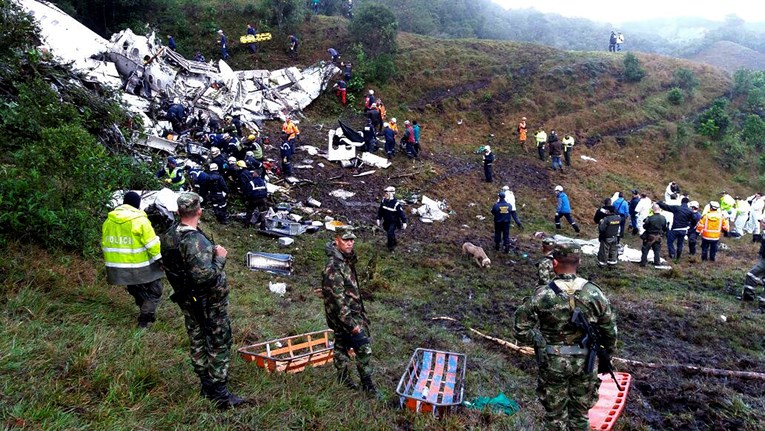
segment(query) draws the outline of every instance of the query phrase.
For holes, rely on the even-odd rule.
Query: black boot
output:
[[[752,241],[753,243],[760,242],[762,238],[762,235],[760,234],[753,234],[752,237]]]
[[[576,223],[571,226],[574,228],[574,229],[576,233],[580,233],[580,229],[578,225]]]
[[[245,400],[229,392],[225,383],[218,383],[213,385],[213,393],[210,398],[215,403],[218,408],[222,410],[230,408],[239,406],[245,402]]]
[[[338,374],[338,382],[341,383],[351,390],[358,390],[359,388],[350,376],[347,370],[345,370],[345,371]]]
[[[363,391],[373,396],[377,397],[379,396],[379,392],[377,390],[376,386],[373,382],[371,378],[372,377],[366,377],[362,378],[361,381]]]
[[[205,397],[203,398],[213,399],[214,395],[214,386],[209,376],[200,377],[201,385],[200,396]]]

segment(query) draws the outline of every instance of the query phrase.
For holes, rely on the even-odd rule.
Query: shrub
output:
[[[398,25],[396,18],[392,11],[384,5],[372,3],[365,3],[354,16],[349,25],[348,30],[354,41],[361,43],[368,54],[372,57],[376,57],[381,54],[392,53],[397,51],[396,36]]]
[[[697,130],[702,135],[717,139],[721,137],[727,130],[732,120],[727,112],[728,101],[722,98],[714,101],[712,105],[700,115],[698,123],[699,125]]]
[[[699,81],[691,70],[686,68],[680,68],[675,70],[673,74],[673,85],[687,91],[691,91],[691,90],[699,85]]]
[[[676,87],[671,89],[668,93],[668,94],[667,98],[670,103],[674,105],[678,105],[682,104],[684,98],[682,92],[679,88]]]
[[[624,73],[625,79],[629,82],[638,82],[642,80],[646,73],[641,64],[638,58],[632,53],[628,52],[625,56],[624,61]]]

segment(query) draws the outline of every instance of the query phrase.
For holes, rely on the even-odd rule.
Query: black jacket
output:
[[[673,223],[671,229],[676,230],[678,229],[695,228],[693,213],[687,204],[677,205],[668,205],[663,202],[658,202],[658,205],[664,210],[670,211],[674,214]]]

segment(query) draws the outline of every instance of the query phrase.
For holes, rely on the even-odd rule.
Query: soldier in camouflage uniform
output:
[[[566,430],[589,431],[588,410],[597,402],[599,381],[596,370],[586,372],[586,358],[589,351],[579,345],[584,333],[570,322],[575,308],[579,309],[593,328],[599,331],[603,348],[610,354],[615,348],[617,333],[616,325],[609,302],[598,286],[576,275],[581,253],[579,246],[569,243],[555,245],[553,265],[556,276],[548,285],[538,285],[533,295],[524,299],[523,303],[516,311],[514,318],[514,334],[518,340],[534,345],[539,369],[537,393],[545,411],[546,430]]]
[[[201,382],[201,394],[223,409],[240,405],[245,401],[228,391],[227,385],[232,339],[230,323],[227,312],[229,290],[224,269],[228,250],[219,245],[215,245],[198,227],[202,212],[200,195],[194,193],[182,193],[178,199],[178,211],[181,223],[175,225],[161,236],[161,249],[169,254],[164,263],[167,277],[174,290],[171,300],[178,304],[184,316],[184,321],[190,344],[190,356],[193,367]]]
[[[335,238],[326,245],[327,262],[323,271],[322,294],[324,301],[326,319],[329,327],[335,332],[334,353],[334,364],[337,370],[339,381],[352,389],[358,389],[350,376],[348,368],[350,362],[349,349],[353,348],[356,358],[356,363],[363,389],[372,394],[377,394],[377,390],[372,380],[371,356],[372,352],[369,334],[369,323],[359,291],[358,280],[355,265],[357,261],[357,256],[353,249],[356,237],[350,227],[337,227]]]
[[[553,253],[556,242],[553,238],[545,238],[542,242],[542,249],[543,257],[537,262],[538,274],[538,278],[537,285],[547,285],[554,278],[553,263]]]

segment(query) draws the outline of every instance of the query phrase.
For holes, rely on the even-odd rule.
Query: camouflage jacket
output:
[[[547,285],[553,279],[555,275],[553,270],[552,257],[552,251],[550,253],[542,257],[537,263],[538,275],[537,285]]]
[[[176,224],[160,237],[162,249],[167,251],[170,257],[164,264],[173,288],[177,292],[185,287],[191,289],[196,295],[206,295],[213,300],[225,299],[228,293],[228,288],[224,268],[226,261],[225,257],[215,255],[214,245],[202,231],[183,224]],[[175,273],[180,277],[171,277],[170,273]]]
[[[574,308],[578,307],[583,312],[590,324],[600,332],[602,344],[608,353],[614,350],[617,337],[617,329],[610,303],[598,286],[584,279],[571,274],[557,275],[553,281],[560,289],[563,295],[558,295],[546,285],[539,285],[532,296],[525,298],[522,305],[515,312],[513,329],[515,337],[520,341],[540,347],[542,343],[550,344],[577,345],[584,335],[582,331],[573,326],[570,322]]]
[[[329,242],[325,250],[328,257],[323,273],[322,290],[324,301],[326,319],[329,327],[337,333],[342,334],[351,334],[353,328],[358,325],[368,333],[368,327],[369,323],[359,291],[358,282],[355,266],[357,259],[355,252],[348,256],[343,254],[335,247],[334,242]]]

